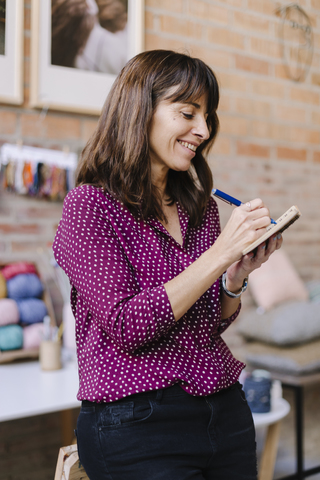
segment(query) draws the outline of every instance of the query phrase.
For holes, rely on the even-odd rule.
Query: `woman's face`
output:
[[[169,100],[164,100],[160,101],[154,112],[149,135],[149,140],[151,164],[153,179],[156,180],[167,175],[169,169],[180,171],[188,171],[197,148],[203,142],[209,138],[209,131],[207,126],[206,97],[202,96],[197,100],[183,103],[173,102]]]

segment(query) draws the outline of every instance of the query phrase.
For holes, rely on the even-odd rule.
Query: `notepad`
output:
[[[297,220],[301,216],[301,212],[299,210],[297,206],[293,206],[287,210],[283,215],[276,220],[276,224],[270,224],[267,228],[267,232],[257,240],[248,246],[241,254],[245,255],[253,250],[273,235],[277,233],[281,233],[285,230]]]

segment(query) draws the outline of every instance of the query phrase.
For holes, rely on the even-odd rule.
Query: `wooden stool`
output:
[[[77,444],[66,446],[60,448],[58,458],[54,480],[90,480],[86,473],[79,460],[77,449]]]

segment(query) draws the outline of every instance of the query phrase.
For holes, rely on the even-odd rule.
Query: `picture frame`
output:
[[[0,75],[0,103],[18,104],[23,104],[23,55],[24,15],[24,5],[23,0],[6,0],[5,5],[5,17],[4,28],[3,47],[0,56],[0,72],[5,72],[5,75]]]
[[[51,63],[53,58],[51,36],[52,15],[51,8],[51,0],[32,0],[31,6],[32,10],[31,27],[31,71],[30,94],[30,106],[41,108],[45,110],[49,109],[89,114],[99,115],[103,105],[117,74],[98,71],[93,71],[80,68],[72,68]],[[144,0],[128,0],[126,31],[127,38],[126,49],[126,58],[125,62],[144,49]],[[88,4],[92,4],[93,0],[87,0]]]

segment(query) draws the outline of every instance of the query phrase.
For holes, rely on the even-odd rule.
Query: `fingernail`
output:
[[[281,234],[278,234],[276,238],[279,239],[281,239]]]
[[[265,249],[266,247],[266,245],[264,245],[260,248]]]

